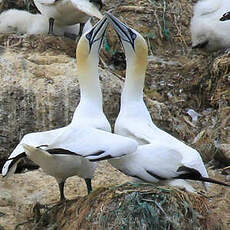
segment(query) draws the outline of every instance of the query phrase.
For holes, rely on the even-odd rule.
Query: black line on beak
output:
[[[127,33],[120,25],[120,24],[127,28],[128,31],[130,31],[130,28],[128,26],[121,22],[117,19],[119,21],[117,21],[112,17],[116,17],[108,13],[107,14],[112,21],[112,22],[115,26],[115,29],[118,35],[119,38],[122,45],[123,47],[122,40],[123,40],[131,44],[134,50],[135,50],[134,43],[135,42],[131,39],[130,38]],[[116,27],[118,27],[127,38],[127,39],[122,38],[118,31],[119,30],[116,30]]]

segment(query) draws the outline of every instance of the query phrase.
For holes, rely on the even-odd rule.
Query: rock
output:
[[[11,203],[12,198],[12,194],[7,190],[1,189],[0,196],[0,206],[3,207],[9,205],[10,201]],[[1,218],[1,213],[0,216]]]
[[[31,49],[17,51],[12,49],[6,49],[1,53],[0,60],[0,77],[1,81],[0,96],[0,135],[1,157],[6,157],[13,149],[25,134],[31,132],[49,130],[67,125],[71,120],[74,111],[79,100],[79,87],[76,70],[76,60],[64,54],[61,54],[53,49],[52,51],[47,50],[45,53],[39,53]],[[104,109],[110,121],[113,122],[118,113],[120,92],[122,81],[118,79],[112,74],[107,71],[100,69],[100,73],[104,98]],[[31,38],[30,43],[40,42],[41,37]],[[20,42],[24,44],[24,40]]]
[[[217,144],[216,146],[217,150],[215,155],[214,158],[216,160],[217,160],[222,163],[223,166],[227,166],[230,165],[230,144],[226,144],[227,143],[223,144]]]
[[[228,182],[230,182],[230,175],[226,175],[225,177],[225,181]]]

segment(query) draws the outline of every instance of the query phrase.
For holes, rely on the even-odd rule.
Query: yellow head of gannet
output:
[[[90,30],[84,33],[81,37],[78,43],[76,51],[77,69],[78,76],[78,80],[80,84],[80,93],[81,97],[80,102],[74,114],[73,118],[72,123],[75,123],[79,121],[83,124],[83,121],[89,125],[102,129],[106,131],[111,131],[110,125],[108,121],[103,112],[103,105],[102,94],[101,90],[98,70],[99,56],[99,52],[108,23],[107,17],[104,17]],[[91,115],[93,111],[93,116]],[[100,117],[100,119],[97,118]]]
[[[78,43],[78,45],[76,50],[77,68],[79,77],[80,76],[84,75],[92,69],[92,71],[96,71],[92,67],[89,71],[89,66],[90,66],[94,67],[98,65],[99,58],[98,53],[102,43],[105,32],[108,22],[106,17],[105,17],[97,23],[90,31],[88,31],[83,35],[81,37]],[[92,74],[93,77],[96,74]]]

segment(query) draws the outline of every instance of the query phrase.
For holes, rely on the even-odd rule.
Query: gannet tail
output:
[[[2,169],[2,175],[3,177],[7,177],[11,175],[16,171],[17,165],[22,159],[26,157],[26,156],[25,152],[23,152],[17,155],[18,156],[8,158],[4,165]]]

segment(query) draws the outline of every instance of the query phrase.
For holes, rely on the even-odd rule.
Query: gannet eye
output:
[[[137,36],[134,32],[131,31],[133,30],[129,30],[130,35],[133,41],[134,40],[138,37]]]
[[[93,30],[91,30],[88,34],[87,33],[85,37],[90,41],[91,38],[93,33]]]

